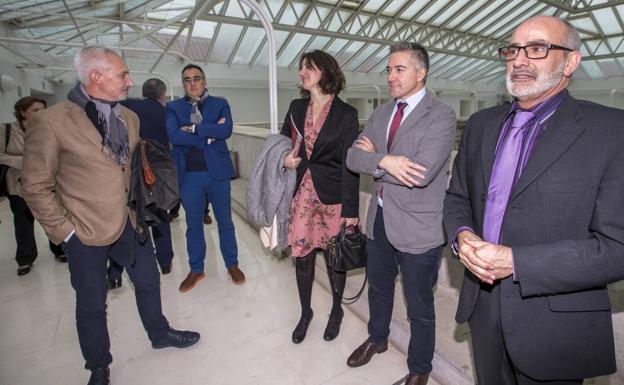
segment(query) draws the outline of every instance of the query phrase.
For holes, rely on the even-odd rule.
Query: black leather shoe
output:
[[[171,271],[171,265],[167,265],[169,266],[162,266],[161,269],[161,273],[164,275],[169,274]]]
[[[17,270],[17,274],[18,276],[22,276],[28,274],[32,269],[32,265],[22,265],[24,266],[19,266]]]
[[[60,254],[62,255],[55,255],[55,259],[62,263],[66,263],[67,262],[67,258],[65,254]]]
[[[171,211],[167,214],[168,218],[168,221],[171,222],[175,219],[179,217],[179,213],[176,211]]]
[[[109,279],[108,282],[108,289],[110,290],[118,288],[122,286],[122,279],[120,278],[118,279],[112,279],[114,280]]]
[[[87,385],[110,385],[110,372],[108,367],[104,368],[98,368],[91,371],[91,375],[89,381]]]
[[[332,341],[338,336],[340,329],[341,323],[344,313],[342,309],[338,315],[330,314],[326,328],[323,336],[324,340],[328,341]]]
[[[385,352],[388,348],[388,344],[386,340],[382,343],[375,344],[370,337],[352,353],[348,359],[347,364],[350,367],[357,367],[362,366],[368,363],[374,354],[379,354]]]
[[[155,349],[160,349],[169,347],[184,348],[191,346],[198,342],[200,338],[200,334],[196,332],[190,331],[181,331],[175,330],[170,328],[166,334],[162,337],[156,341],[152,341],[152,347]]]
[[[300,343],[305,339],[307,332],[308,328],[313,317],[313,313],[312,312],[309,318],[301,317],[299,321],[292,334],[292,342],[296,344]]]

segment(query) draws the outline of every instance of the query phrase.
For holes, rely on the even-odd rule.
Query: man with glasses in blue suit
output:
[[[231,215],[231,179],[234,175],[234,170],[226,141],[231,135],[233,124],[229,103],[224,99],[208,95],[206,76],[200,66],[189,64],[182,71],[182,81],[186,96],[168,103],[166,107],[166,127],[177,169],[182,205],[185,211],[187,228],[186,234],[190,271],[181,284],[179,290],[186,293],[205,277],[204,262],[206,251],[206,244],[204,236],[204,211],[207,205],[211,204],[217,222],[221,252],[229,275],[235,284],[242,284],[245,280],[245,276],[238,266],[238,255],[234,224]]]

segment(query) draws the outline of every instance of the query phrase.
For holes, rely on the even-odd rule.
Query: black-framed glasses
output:
[[[503,47],[498,49],[500,60],[504,62],[515,60],[519,54],[520,50],[524,50],[526,57],[530,59],[543,59],[547,57],[550,50],[556,50],[573,51],[572,49],[554,44],[542,43],[534,43],[523,46],[512,45]]]
[[[205,79],[205,77],[203,76],[196,76],[192,77],[184,77],[183,80],[185,83],[190,84],[195,82],[199,82]]]

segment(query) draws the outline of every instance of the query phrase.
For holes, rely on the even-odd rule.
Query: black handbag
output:
[[[0,165],[0,197],[8,196],[8,189],[6,181],[6,174],[9,168],[9,165]],[[7,123],[5,126],[5,153],[6,151],[6,147],[9,141],[11,128],[11,125]]]
[[[348,232],[346,225],[343,223],[338,234],[329,240],[326,250],[329,268],[337,272],[345,272],[359,268],[366,267],[366,236],[360,231],[358,226],[355,226],[352,233]],[[350,301],[346,304],[351,304],[358,300],[364,290],[367,280],[367,272],[362,287],[354,297],[342,297],[343,300]]]

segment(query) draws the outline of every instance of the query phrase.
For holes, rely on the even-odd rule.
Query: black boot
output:
[[[335,272],[332,267],[327,264],[326,266],[332,294],[333,303],[326,328],[323,337],[327,341],[333,340],[338,336],[342,319],[344,314],[341,304],[346,282],[346,272]],[[325,255],[326,261],[328,261],[326,253]]]
[[[311,295],[314,279],[316,251],[312,251],[312,252],[303,257],[296,257],[296,277],[299,296],[302,310],[301,317],[297,325],[292,334],[292,341],[296,344],[300,343],[305,339],[308,327],[313,317],[313,312],[311,306]]]
[[[91,375],[89,381],[87,385],[110,385],[110,372],[108,367],[103,368],[97,368],[92,370]]]

